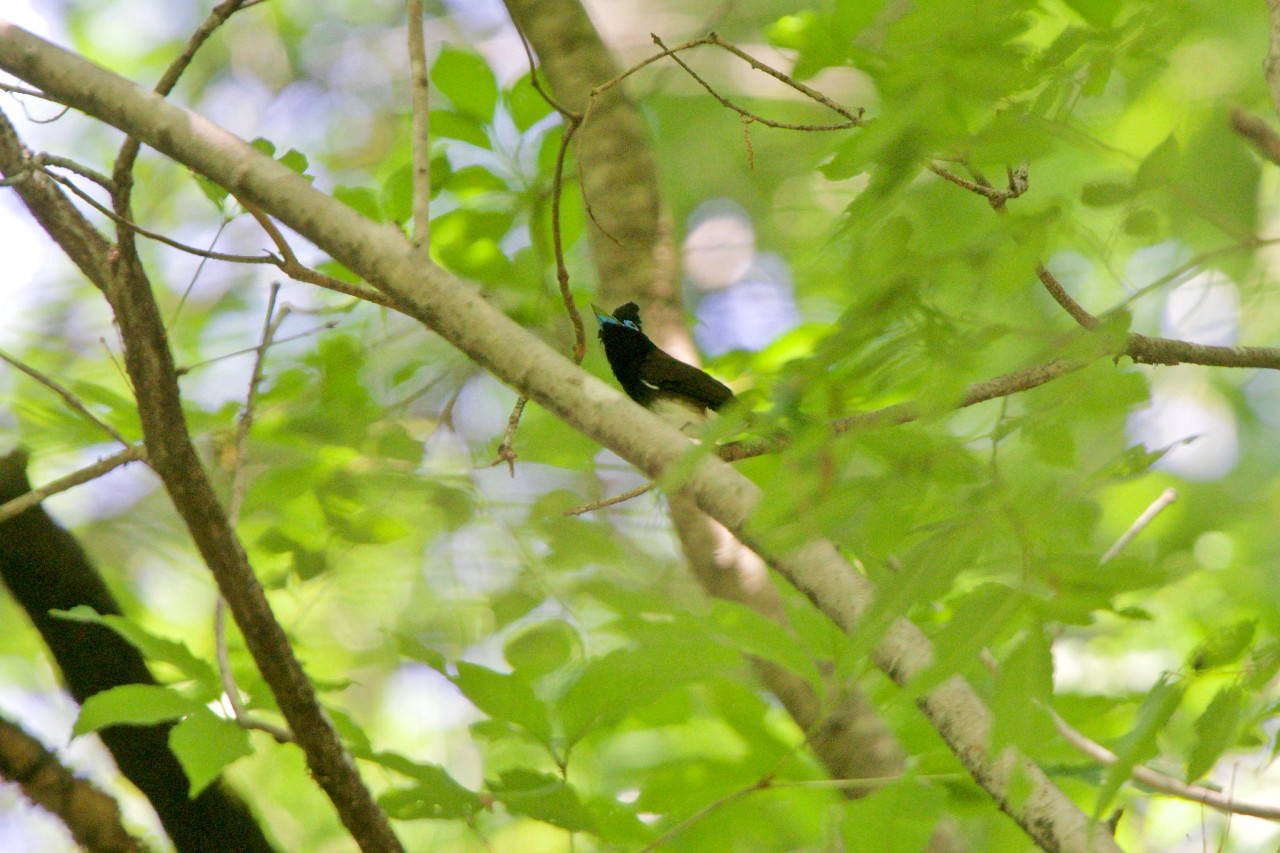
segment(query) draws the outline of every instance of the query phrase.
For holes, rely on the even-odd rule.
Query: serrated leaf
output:
[[[1257,625],[1256,620],[1245,620],[1216,630],[1205,639],[1191,654],[1188,659],[1188,666],[1197,672],[1233,664],[1243,656],[1253,639]]]
[[[441,93],[445,95],[456,109],[486,123],[491,120],[498,96],[498,87],[492,71],[480,55],[446,47],[440,53],[430,72],[431,81]]]
[[[1245,691],[1239,684],[1233,684],[1222,688],[1194,723],[1195,739],[1187,759],[1185,782],[1193,783],[1210,771],[1224,751],[1233,744],[1244,709]]]
[[[804,647],[787,628],[740,603],[726,600],[714,600],[710,618],[712,634],[747,654],[773,662],[804,678],[817,690],[821,691],[822,677],[813,660]]]
[[[478,665],[465,662],[457,662],[457,675],[450,679],[475,706],[493,718],[513,723],[523,728],[541,742],[546,743],[550,738],[550,726],[546,707],[534,694],[529,684],[515,675],[504,674]]]
[[[101,615],[86,605],[80,605],[68,610],[51,610],[50,615],[67,620],[101,625],[113,631],[133,646],[149,661],[166,663],[172,665],[187,677],[205,687],[220,691],[220,681],[213,667],[206,661],[194,655],[183,642],[154,635],[126,617],[112,614]]]
[[[122,724],[137,725],[147,725],[175,719],[202,709],[204,706],[168,688],[155,685],[130,684],[117,686],[90,696],[83,703],[72,733],[77,736],[109,726]]]
[[[252,754],[248,732],[233,721],[221,718],[206,708],[200,708],[174,726],[169,735],[169,744],[187,776],[190,784],[189,796],[194,798],[221,773],[222,769],[240,758]]]
[[[436,764],[415,761],[397,753],[384,751],[360,756],[416,780],[416,784],[408,787],[390,789],[379,795],[378,802],[394,820],[421,819],[468,819],[483,806],[479,796],[458,782],[446,771]]]
[[[489,792],[511,812],[524,815],[570,831],[594,831],[594,822],[590,814],[585,808],[576,790],[558,777],[551,774],[524,768],[517,768],[503,772],[498,780],[488,782]]]
[[[1122,740],[1115,750],[1117,760],[1107,768],[1098,792],[1094,810],[1095,817],[1104,814],[1110,807],[1121,786],[1130,776],[1134,766],[1154,756],[1157,750],[1156,741],[1158,735],[1181,703],[1185,690],[1184,686],[1170,681],[1166,674],[1150,691],[1141,706],[1135,726]]]

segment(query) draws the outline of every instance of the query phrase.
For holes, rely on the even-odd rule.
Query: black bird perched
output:
[[[628,396],[686,434],[696,435],[708,416],[708,410],[717,411],[735,399],[730,389],[701,370],[678,360],[657,347],[642,331],[638,305],[633,301],[618,307],[611,316],[593,305],[601,340],[612,371]]]

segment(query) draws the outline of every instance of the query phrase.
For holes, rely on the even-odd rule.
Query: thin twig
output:
[[[411,155],[412,160],[413,234],[414,245],[422,251],[430,246],[429,202],[431,195],[431,182],[429,134],[429,85],[425,49],[423,0],[407,0],[407,33],[410,68],[412,123]]]
[[[649,482],[616,495],[563,511],[563,516],[576,516],[624,502],[639,496],[653,489],[657,484]]]
[[[300,282],[312,284],[404,313],[394,300],[381,292],[371,288],[354,285],[331,276],[326,275],[301,264],[283,234],[271,219],[261,210],[252,204],[239,200],[244,209],[250,213],[272,240],[280,253],[279,257],[271,256],[271,262],[289,277]]]
[[[273,283],[269,296],[260,342],[255,348],[256,358],[252,369],[244,406],[238,419],[234,443],[232,479],[227,515],[234,523],[239,517],[245,491],[247,442],[254,415],[258,390],[262,380],[266,353],[273,343],[274,336],[280,325],[290,312],[286,306],[277,312],[275,308],[280,286]],[[260,730],[272,735],[280,743],[293,742],[292,734],[280,727],[250,717],[243,705],[229,662],[225,626],[226,601],[220,594],[215,602],[214,625],[215,649],[221,682],[231,708],[234,720],[243,728]]]
[[[857,126],[863,123],[863,112],[861,108],[855,111],[842,106],[816,90],[784,73],[779,71],[764,63],[732,44],[723,40],[718,33],[713,31],[707,36],[707,41],[735,55],[757,70],[769,75],[849,120],[845,127]]]
[[[1229,795],[1198,785],[1187,784],[1141,765],[1135,765],[1130,772],[1131,777],[1138,782],[1160,793],[1173,797],[1200,803],[1214,809],[1230,814],[1238,814],[1280,822],[1280,806],[1257,804],[1239,801]],[[1078,750],[1100,764],[1111,767],[1118,759],[1114,753],[1080,733],[1051,709],[1046,707],[1060,736]]]
[[[136,461],[147,461],[146,449],[141,445],[129,445],[125,449],[85,467],[12,499],[0,505],[0,523],[13,517],[42,502],[49,497],[100,477],[112,470],[125,464]]]
[[[495,458],[488,467],[494,467],[505,462],[508,466],[510,475],[514,478],[514,461],[517,456],[513,450],[514,434],[519,424],[521,416],[529,398],[522,395],[517,400],[510,415],[503,437],[496,452]]]
[[[253,346],[222,354],[193,364],[174,368],[177,375],[181,376],[203,367],[226,359],[257,352],[259,347]],[[316,327],[281,338],[275,339],[271,342],[273,346],[293,341],[335,328],[339,325],[339,321],[333,320]],[[294,307],[289,307],[290,313],[305,313]]]
[[[51,166],[65,169],[88,179],[110,192],[114,190],[114,185],[109,177],[89,167],[78,163],[70,159],[45,152],[38,152],[32,158],[32,165],[43,171],[47,166]]]
[[[55,393],[75,412],[101,429],[122,445],[129,446],[130,442],[113,427],[93,414],[76,396],[56,381],[0,349],[0,359],[29,376]]]
[[[1124,548],[1164,509],[1178,499],[1178,491],[1171,487],[1165,489],[1138,517],[1131,525],[1103,555],[1099,560],[1099,565],[1104,565],[1117,555]]]
[[[1061,307],[1082,327],[1088,330],[1096,330],[1099,325],[1098,319],[1091,314],[1074,300],[1046,267],[1042,263],[1037,265],[1037,276],[1048,292]]]
[[[803,131],[824,131],[848,129],[863,124],[859,117],[853,116],[850,121],[832,125],[797,124],[767,119],[741,107],[719,93],[701,77],[674,51],[669,50],[657,34],[651,34],[651,39],[671,57],[685,72],[697,82],[723,106],[736,112],[744,118],[773,128]],[[707,42],[724,46],[726,44],[710,40],[716,35],[712,33]],[[752,62],[753,67],[764,69],[763,63]],[[735,55],[747,56],[734,49]],[[774,76],[786,77],[778,71]],[[844,115],[848,115],[847,111],[839,110]]]
[[[44,174],[66,187],[96,210],[127,230],[190,254],[208,259],[247,264],[278,264],[277,259],[268,254],[260,256],[235,255],[204,250],[179,242],[159,233],[145,228],[103,205],[64,176],[54,174],[46,170]]]
[[[565,107],[554,98],[542,85],[538,76],[536,62],[533,55],[532,49],[521,25],[518,16],[512,15],[510,19],[518,34],[528,62],[531,85],[549,106],[564,118],[569,119],[581,120],[582,115],[574,112]]]

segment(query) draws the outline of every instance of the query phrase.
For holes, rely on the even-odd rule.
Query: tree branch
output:
[[[705,455],[684,466],[690,443],[678,432],[555,352],[446,271],[422,261],[398,229],[369,222],[351,209],[315,190],[305,179],[202,118],[151,96],[124,80],[15,27],[0,25],[0,67],[88,114],[112,124],[272,214],[371,283],[398,299],[411,314],[483,367],[578,430],[611,449],[654,479],[678,467],[689,472],[678,490],[776,568],[842,629],[850,631],[872,599],[873,587],[826,542],[815,542],[787,558],[778,555],[746,525],[760,496],[759,489],[719,459]],[[967,683],[955,676],[917,700],[922,711],[977,782],[1044,850],[1107,853],[1119,850],[1104,828],[1093,824],[1034,763],[1010,749],[996,755],[989,754],[990,714]],[[930,642],[914,625],[899,619],[872,652],[874,663],[901,685],[928,666],[933,654]],[[193,515],[189,523],[201,529],[197,540],[220,545],[205,533],[228,537],[227,548],[209,547],[207,560],[222,560],[239,548],[225,529],[225,517],[218,512],[211,520]],[[153,450],[157,468],[175,477],[189,472],[168,472],[168,466],[199,465],[195,458],[168,459]],[[172,382],[171,365],[138,364],[159,381]],[[143,326],[127,335],[155,342],[154,331]],[[140,397],[140,407],[147,413],[151,400]],[[290,721],[302,743],[303,729]]]
[[[15,723],[0,716],[0,777],[18,784],[29,799],[60,819],[80,846],[94,853],[145,853],[149,848],[124,829],[118,803],[88,781],[78,778],[38,741]]]

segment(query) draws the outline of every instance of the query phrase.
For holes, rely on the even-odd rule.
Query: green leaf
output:
[[[541,94],[533,87],[530,76],[527,72],[504,94],[508,111],[517,129],[523,132],[551,113],[552,108]]]
[[[1234,664],[1243,657],[1253,639],[1257,625],[1256,620],[1246,620],[1215,630],[1189,655],[1188,666],[1197,672]]]
[[[1243,713],[1246,696],[1244,688],[1236,683],[1222,688],[1194,723],[1195,739],[1187,759],[1185,781],[1191,784],[1209,772],[1225,750],[1234,744],[1236,735]]]
[[[594,820],[585,808],[576,790],[557,776],[525,768],[516,768],[503,772],[498,780],[488,782],[488,787],[495,799],[503,803],[509,811],[536,819],[573,832],[594,831]]]
[[[528,683],[514,675],[503,674],[481,666],[465,662],[457,662],[457,675],[451,680],[473,704],[491,717],[518,725],[542,742],[547,743],[550,739],[550,726],[546,707],[534,694]]]
[[[367,218],[377,222],[383,221],[378,199],[373,191],[364,187],[349,187],[337,186],[333,192],[333,197],[342,202]]]
[[[1121,0],[1067,0],[1067,5],[1078,13],[1086,22],[1095,27],[1109,27],[1113,22],[1117,13],[1121,7]]]
[[[750,655],[776,663],[807,680],[811,686],[820,691],[822,686],[822,678],[813,659],[791,631],[743,604],[727,600],[715,599],[711,613],[712,633],[724,642]]]
[[[50,615],[71,621],[102,625],[113,631],[136,648],[148,661],[166,663],[172,665],[187,677],[201,685],[214,691],[214,695],[221,690],[220,680],[215,670],[207,661],[194,655],[184,643],[155,635],[124,616],[110,614],[101,615],[86,605],[80,605],[68,610],[51,610]]]
[[[991,748],[994,754],[1007,744],[1032,747],[1052,736],[1046,716],[1035,702],[1049,703],[1053,690],[1053,661],[1047,635],[1038,623],[1027,628],[1021,640],[1000,663],[991,708],[994,719]]]
[[[189,796],[194,798],[210,783],[215,780],[224,768],[238,759],[251,754],[248,731],[231,721],[218,716],[206,708],[201,708],[177,724],[170,733],[169,744],[182,766],[190,783]]]
[[[72,733],[76,736],[114,725],[147,725],[170,720],[204,709],[202,705],[169,688],[153,685],[131,684],[114,687],[90,696],[83,703]]]
[[[429,116],[430,132],[432,136],[459,140],[489,150],[491,146],[487,133],[480,122],[471,116],[443,110],[431,110]]]
[[[309,165],[307,158],[303,153],[291,148],[285,154],[278,158],[280,163],[300,175],[304,174]]]
[[[445,95],[456,109],[486,123],[491,120],[498,96],[497,83],[491,70],[482,58],[476,54],[445,47],[440,53],[430,72],[431,81],[439,91]],[[433,133],[435,126],[434,116],[431,121]]]
[[[1122,740],[1115,750],[1117,761],[1108,767],[1098,791],[1094,812],[1095,817],[1104,814],[1110,807],[1122,784],[1129,779],[1134,766],[1154,756],[1157,750],[1156,739],[1180,704],[1185,692],[1185,686],[1171,682],[1169,675],[1164,675],[1147,695],[1139,711],[1135,726]]]
[[[1097,182],[1083,186],[1081,193],[1081,202],[1087,206],[1094,207],[1106,207],[1118,205],[1128,200],[1133,194],[1132,188],[1127,184],[1116,182]]]
[[[362,756],[415,780],[417,784],[407,787],[389,789],[378,796],[378,802],[391,817],[398,820],[425,819],[468,819],[483,807],[479,796],[458,782],[443,768],[435,764],[414,761],[395,752],[379,752]]]
[[[508,663],[523,679],[530,680],[554,671],[582,652],[582,642],[577,632],[564,620],[546,620],[525,625],[504,643],[503,656]]]
[[[870,795],[846,804],[841,826],[844,851],[848,853],[885,853],[889,851],[918,851],[925,847],[946,803],[946,795],[937,787],[907,779],[882,787]]]

